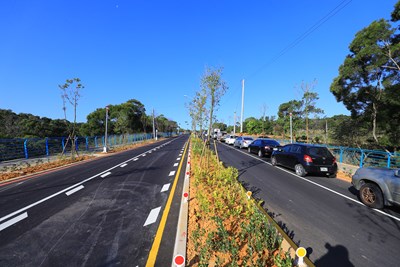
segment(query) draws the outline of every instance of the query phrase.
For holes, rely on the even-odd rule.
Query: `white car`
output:
[[[242,148],[246,148],[255,140],[251,137],[245,136],[240,137],[236,138],[236,139],[233,145],[235,147]]]
[[[233,145],[237,137],[234,135],[228,135],[226,139],[225,138],[225,143],[229,145]]]

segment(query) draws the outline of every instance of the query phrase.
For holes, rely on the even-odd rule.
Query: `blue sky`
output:
[[[84,85],[78,107],[77,118],[78,122],[86,122],[86,116],[91,112],[108,104],[119,104],[133,98],[143,102],[149,114],[154,107],[156,113],[178,122],[181,127],[189,127],[185,122],[190,120],[184,103],[200,89],[200,79],[206,67],[224,67],[223,78],[229,87],[216,114],[219,121],[232,124],[235,110],[240,115],[241,103],[241,80],[245,78],[245,100],[244,117],[261,117],[263,104],[267,106],[266,116],[276,115],[280,104],[302,96],[300,88],[302,81],[309,83],[317,79],[315,90],[320,96],[317,106],[323,109],[328,117],[338,114],[349,114],[342,103],[337,103],[329,88],[333,78],[337,76],[339,67],[348,53],[348,46],[357,32],[375,20],[382,18],[389,19],[396,0],[305,0],[203,1],[173,0],[165,1],[79,0],[35,0],[17,1],[5,0],[0,2],[0,108],[54,119],[63,117],[61,92],[58,86],[70,78],[79,77]],[[333,11],[337,13],[321,24],[297,45],[288,49],[296,40]],[[68,119],[73,120],[72,107],[68,107]],[[279,56],[285,48],[285,53]]]

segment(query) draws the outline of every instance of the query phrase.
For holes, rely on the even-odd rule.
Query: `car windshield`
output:
[[[328,149],[324,147],[309,147],[307,151],[310,156],[319,157],[330,157],[332,156]]]

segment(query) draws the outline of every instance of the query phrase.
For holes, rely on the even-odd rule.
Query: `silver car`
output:
[[[245,136],[240,136],[242,137],[237,137],[233,145],[234,145],[234,147],[242,148],[246,148],[255,140],[251,137]]]
[[[370,167],[366,168],[359,168],[352,177],[352,183],[355,188],[359,191],[359,197],[362,202],[366,205],[372,208],[377,208],[379,209],[385,206],[396,205],[400,205],[400,169],[374,168]]]

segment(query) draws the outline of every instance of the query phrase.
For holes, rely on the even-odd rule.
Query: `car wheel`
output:
[[[306,172],[304,168],[301,164],[296,164],[295,166],[295,170],[296,174],[302,177],[304,177],[306,174]]]
[[[258,156],[261,157],[263,156],[263,154],[261,150],[261,148],[258,152]]]
[[[271,162],[272,166],[276,166],[277,164],[277,162],[276,157],[272,156],[274,157],[271,157]]]
[[[335,174],[333,174],[329,175],[329,178],[336,178],[337,176],[336,172]]]
[[[375,184],[371,183],[367,183],[363,185],[362,185],[359,191],[359,195],[361,200],[366,206],[379,209],[383,208],[383,197],[382,192],[379,187]]]
[[[251,153],[251,150],[249,146],[248,149],[248,153]]]

